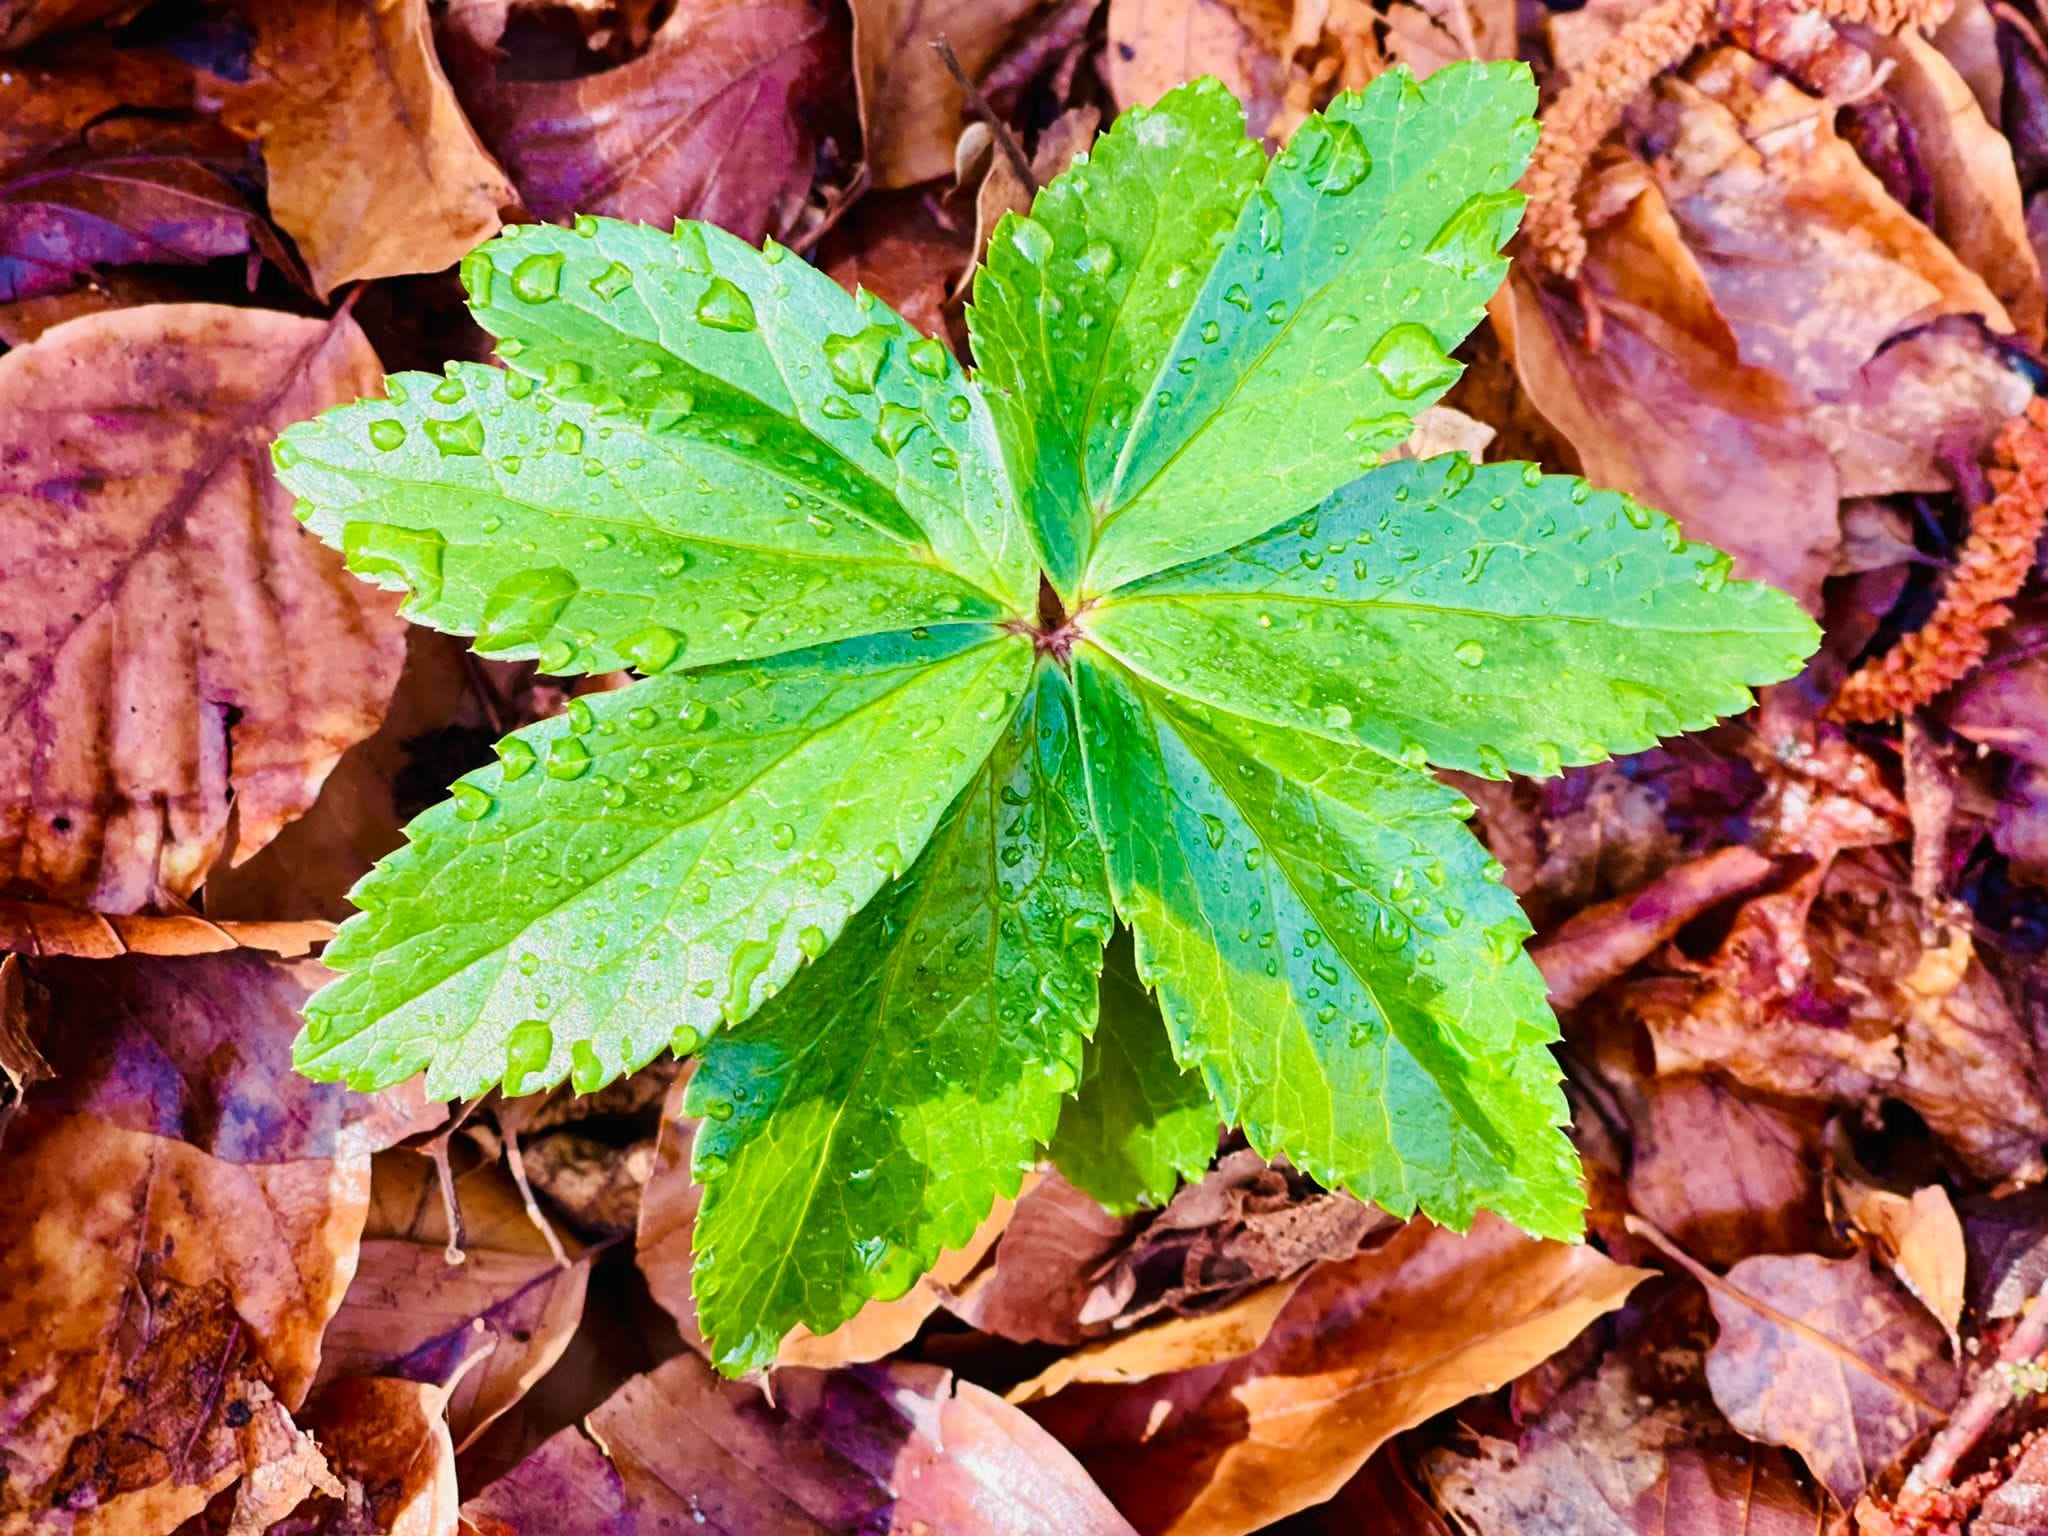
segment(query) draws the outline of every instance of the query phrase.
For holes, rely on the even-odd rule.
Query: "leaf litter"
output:
[[[0,1530],[641,1531],[673,1518],[735,1530],[1244,1531],[1376,1518],[1419,1533],[1859,1531],[1990,1536],[2044,1530],[2039,1296],[2048,1277],[2039,1047],[2048,1015],[2048,722],[2030,506],[2005,544],[2010,588],[1957,605],[2002,487],[1993,443],[2038,389],[2048,222],[2048,50],[2030,4],[1910,16],[1790,4],[1714,11],[1682,58],[1630,58],[1634,0],[1563,10],[1397,0],[1144,0],[933,11],[729,4],[182,5],[35,0],[0,9],[0,519],[7,520],[0,681],[10,718],[0,833]],[[1827,648],[1751,716],[1609,765],[1476,788],[1482,831],[1539,923],[1534,952],[1564,1013],[1566,1082],[1593,1203],[1588,1247],[1399,1222],[1222,1139],[1167,1203],[1112,1214],[1053,1174],[1032,1182],[916,1294],[786,1350],[761,1381],[724,1383],[704,1365],[688,1278],[694,1200],[680,1078],[657,1063],[583,1111],[486,1097],[445,1120],[413,1089],[365,1095],[292,1076],[288,1042],[344,891],[495,734],[568,708],[574,686],[434,648],[299,530],[260,450],[275,429],[444,347],[421,336],[468,323],[426,280],[510,216],[705,217],[748,239],[773,232],[963,348],[959,292],[994,217],[1056,171],[1123,111],[1198,73],[1224,78],[1269,142],[1399,61],[1424,74],[1458,57],[1532,59],[1550,112],[1578,77],[1634,78],[1571,194],[1586,253],[1572,278],[1523,244],[1450,400],[1512,445],[1661,507],[1825,618]],[[1845,678],[1878,666],[1902,681],[1852,726],[1828,714]],[[979,88],[977,104],[934,61],[943,34]]]

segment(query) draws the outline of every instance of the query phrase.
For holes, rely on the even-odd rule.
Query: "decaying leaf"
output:
[[[1300,1276],[1267,1284],[1220,1308],[1171,1317],[1125,1334],[1093,1342],[1065,1356],[1007,1394],[1010,1402],[1023,1403],[1049,1396],[1069,1386],[1087,1383],[1130,1383],[1178,1372],[1196,1370],[1246,1356],[1262,1344],[1301,1281]]]
[[[1857,1229],[1868,1235],[1898,1279],[1942,1324],[1952,1343],[1957,1339],[1966,1292],[1967,1246],[1962,1223],[1945,1189],[1938,1185],[1923,1186],[1908,1196],[1840,1172],[1836,1181],[1844,1213]]]
[[[287,1523],[274,1529],[283,1536],[350,1536],[364,1528],[388,1536],[457,1536],[458,1504],[455,1451],[446,1417],[447,1387],[431,1383],[390,1377],[360,1377],[338,1381],[316,1393],[304,1418],[330,1459],[334,1485],[298,1508]]]
[[[1590,1248],[1533,1240],[1484,1215],[1462,1236],[1418,1219],[1381,1247],[1317,1267],[1299,1286],[1256,1352],[1229,1365],[1127,1386],[1071,1387],[1037,1409],[1040,1417],[1080,1458],[1140,1530],[1185,1535],[1244,1532],[1330,1497],[1388,1437],[1474,1394],[1491,1390],[1554,1353],[1596,1317],[1620,1305],[1648,1272],[1616,1264]]]
[[[1721,1277],[1685,1261],[1705,1287],[1722,1331],[1707,1358],[1707,1379],[1717,1405],[1735,1427],[1754,1439],[1796,1450],[1817,1478],[1846,1509],[1913,1444],[1941,1423],[1959,1395],[1959,1377],[1940,1325],[1922,1306],[1874,1271],[1865,1256],[1835,1261],[1813,1253],[1746,1258]]]
[[[1624,1361],[1616,1359],[1568,1390],[1513,1441],[1483,1437],[1470,1455],[1441,1450],[1431,1455],[1426,1471],[1440,1501],[1469,1529],[1490,1536],[1820,1536],[1830,1514],[1782,1453],[1742,1442],[1703,1405],[1680,1400],[1661,1402],[1643,1390]]]
[[[933,45],[944,38],[971,79],[980,79],[1018,31],[1044,6],[1044,0],[858,0],[852,5],[854,70],[860,96],[869,172],[875,187],[891,190],[936,178],[952,168],[955,144],[966,122],[966,102]]]
[[[1206,74],[1216,75],[1243,104],[1249,129],[1255,135],[1271,132],[1284,109],[1288,77],[1283,61],[1292,20],[1291,7],[1283,0],[1111,0],[1108,10],[1107,77],[1119,107],[1153,102],[1174,86]]]
[[[102,960],[123,955],[187,956],[253,948],[289,958],[301,956],[333,935],[334,925],[323,921],[253,922],[215,922],[193,913],[158,916],[105,914],[0,897],[0,950],[35,957],[63,956]]]
[[[269,205],[283,228],[297,240],[318,291],[327,294],[347,281],[446,268],[500,227],[499,209],[516,201],[512,185],[481,145],[458,105],[435,53],[426,0],[394,0],[369,6],[353,0],[258,0],[244,9],[256,32],[253,79],[230,92],[230,117],[239,129],[260,143],[269,174]]]
[[[633,1380],[588,1416],[589,1436],[565,1429],[462,1507],[464,1527],[478,1536],[550,1536],[569,1530],[602,1530],[622,1536],[652,1536],[663,1531],[771,1529],[796,1533],[855,1531],[941,1531],[960,1536],[1129,1536],[1130,1528],[1053,1439],[1000,1399],[935,1367],[893,1363],[824,1373],[799,1369],[777,1373],[774,1407],[748,1384],[720,1380],[697,1355],[686,1353]]]
[[[524,79],[500,69],[500,46],[510,7],[507,0],[467,0],[451,8],[444,25],[451,74],[476,127],[513,179],[527,208],[543,218],[565,220],[580,212],[668,226],[679,215],[713,221],[751,241],[789,231],[812,183],[817,146],[852,103],[842,97],[848,43],[839,17],[816,0],[684,0],[640,56],[611,69],[568,79]]]
[[[200,305],[150,306],[77,319],[0,358],[0,438],[13,446],[0,472],[0,582],[10,593],[11,644],[0,660],[0,880],[63,903],[126,913],[193,891],[218,855],[245,858],[309,804],[340,751],[375,729],[398,673],[404,645],[393,599],[347,577],[340,559],[299,528],[266,460],[270,437],[306,412],[381,387],[377,361],[354,323]]]

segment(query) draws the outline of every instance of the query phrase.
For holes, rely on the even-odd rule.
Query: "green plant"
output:
[[[1797,607],[1626,498],[1516,464],[1379,462],[1459,372],[1448,357],[1502,277],[1535,94],[1520,65],[1458,65],[1419,82],[1398,71],[1309,121],[1270,166],[1213,80],[1131,113],[993,240],[971,310],[976,376],[868,295],[850,296],[800,260],[685,222],[672,235],[600,221],[507,231],[463,264],[472,305],[509,369],[458,365],[288,431],[276,459],[310,526],[367,578],[407,590],[410,616],[559,674],[634,668],[646,679],[513,734],[360,885],[297,1051],[302,1071],[368,1088],[424,1071],[435,1096],[595,1087],[668,1049],[697,1054],[698,1304],[725,1369],[761,1364],[794,1322],[828,1330],[962,1241],[1047,1144],[1070,1177],[1114,1206],[1156,1200],[1209,1159],[1220,1119],[1327,1185],[1460,1224],[1486,1206],[1541,1234],[1576,1235],[1582,1206],[1541,978],[1521,950],[1528,926],[1432,765],[1489,776],[1554,772],[1708,723],[1799,666],[1817,634]]]

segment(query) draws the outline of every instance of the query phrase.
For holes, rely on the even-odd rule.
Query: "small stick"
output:
[[[2048,1348],[2048,1281],[2043,1284],[1993,1362],[1980,1371],[1966,1399],[1940,1431],[1905,1481],[1905,1492],[1921,1492],[1950,1482],[1956,1469],[2000,1413],[2012,1402],[2015,1395],[2011,1372],[2033,1361]]]
[[[539,1208],[527,1176],[516,1132],[509,1123],[501,1119],[500,1128],[504,1136],[508,1165],[523,1201],[526,1215],[546,1241],[558,1267],[567,1268],[570,1261],[556,1233]]]
[[[1040,188],[1029,162],[1008,127],[965,71],[948,39],[942,36],[934,39],[932,45],[965,97],[971,110],[990,130],[993,140],[1030,196],[1035,198]]]
[[[429,1141],[426,1149],[435,1167],[448,1229],[443,1261],[451,1267],[466,1263],[463,1219],[455,1189],[449,1150],[450,1128]]]

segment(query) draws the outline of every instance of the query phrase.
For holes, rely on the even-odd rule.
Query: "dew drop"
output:
[[[1469,668],[1478,668],[1485,660],[1485,647],[1478,641],[1469,639],[1455,646],[1453,653],[1454,658],[1462,665]]]
[[[445,540],[437,530],[411,528],[372,522],[354,522],[343,525],[342,548],[350,570],[370,578],[389,576],[400,580],[421,602],[433,602],[441,592]]]
[[[1369,352],[1367,360],[1396,398],[1411,399],[1448,385],[1458,376],[1458,366],[1447,356],[1426,327],[1413,321],[1400,323],[1389,330]]]
[[[551,300],[558,294],[565,257],[557,251],[527,256],[516,265],[510,279],[510,287],[517,298],[528,303],[541,303]]]
[[[473,413],[452,420],[429,419],[422,424],[424,431],[442,457],[476,456],[482,453],[485,442],[484,428],[479,417]]]
[[[573,735],[556,737],[549,745],[545,771],[549,777],[565,781],[580,778],[589,770],[592,761],[590,751],[581,739]]]
[[[608,302],[615,300],[632,286],[634,279],[631,270],[622,263],[614,261],[589,281],[589,287],[602,299]]]
[[[487,597],[476,637],[476,648],[481,652],[500,651],[542,644],[579,588],[574,575],[558,566],[517,572],[498,584]]]
[[[728,279],[716,276],[706,287],[695,308],[696,319],[708,328],[737,333],[754,331],[757,324],[754,308],[746,293]]]
[[[683,638],[673,631],[662,626],[650,626],[628,637],[620,646],[621,653],[642,675],[651,675],[662,671],[672,664],[684,647]]]
[[[501,765],[503,779],[508,782],[521,778],[534,766],[537,756],[534,748],[521,737],[509,737],[498,742],[495,749]]]
[[[528,1091],[530,1080],[545,1074],[553,1055],[554,1043],[551,1027],[544,1020],[530,1019],[515,1027],[507,1040],[504,1088],[508,1095],[516,1097]]]
[[[471,822],[483,819],[494,807],[495,803],[491,795],[476,785],[459,781],[450,789],[454,812],[458,819]]]

